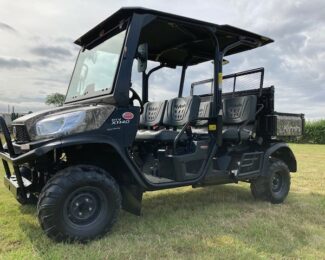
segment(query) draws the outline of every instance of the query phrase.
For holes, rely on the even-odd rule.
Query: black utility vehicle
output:
[[[50,238],[57,240],[88,240],[106,233],[117,219],[120,207],[135,214],[140,214],[142,194],[148,191],[191,185],[195,187],[228,183],[249,182],[253,197],[275,203],[283,202],[290,189],[290,173],[297,170],[295,157],[289,147],[279,139],[285,136],[297,136],[303,133],[304,118],[303,114],[287,114],[274,112],[274,87],[263,88],[264,69],[257,69],[225,76],[221,75],[224,57],[259,47],[274,42],[269,38],[227,25],[218,25],[153,10],[138,8],[123,8],[75,41],[81,48],[68,89],[64,106],[46,111],[26,115],[13,121],[13,141],[4,120],[0,118],[1,127],[7,144],[0,144],[0,154],[5,170],[4,183],[21,204],[37,201],[37,213],[41,227]],[[151,96],[160,94],[152,89],[149,80],[150,75],[172,68],[178,68],[180,78],[175,97],[167,100],[152,101]],[[186,72],[204,63],[210,64],[213,78],[186,85]],[[131,76],[135,73],[141,73],[142,80],[141,93],[137,93],[132,86]],[[160,90],[166,89],[162,81]],[[138,71],[132,69],[135,63]]]

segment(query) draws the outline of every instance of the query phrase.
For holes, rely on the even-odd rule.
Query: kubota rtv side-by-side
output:
[[[249,182],[253,196],[273,203],[282,203],[290,190],[290,173],[297,170],[296,160],[291,150],[280,138],[287,136],[300,136],[303,132],[304,118],[303,114],[287,114],[274,112],[274,87],[263,87],[264,69],[256,69],[224,76],[222,72],[224,57],[263,46],[274,41],[266,37],[227,25],[219,25],[143,8],[122,8],[74,42],[81,47],[66,95],[65,104],[61,107],[26,115],[14,121],[12,137],[2,117],[0,122],[6,143],[0,143],[0,156],[3,162],[5,171],[4,183],[20,203],[37,202],[37,213],[41,227],[50,238],[57,240],[74,240],[85,241],[105,234],[115,222],[121,207],[134,214],[140,214],[143,192],[191,185],[195,188],[210,185],[243,182]],[[150,75],[179,67],[179,82],[175,83],[176,95],[170,99],[153,100],[154,89],[149,82]],[[210,63],[212,79],[199,78],[189,86],[184,83],[192,74],[186,73],[205,63]],[[139,92],[132,88],[132,73],[141,73],[142,80]],[[161,89],[166,88],[161,81]],[[138,71],[133,69],[135,63]]]

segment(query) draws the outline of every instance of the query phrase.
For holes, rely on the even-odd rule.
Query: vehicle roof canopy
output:
[[[141,33],[140,39],[140,43],[149,42],[149,60],[161,62],[169,66],[174,66],[187,64],[188,65],[196,64],[214,59],[215,53],[215,43],[211,36],[211,31],[218,37],[219,46],[221,51],[227,46],[240,40],[244,40],[250,43],[249,45],[240,45],[228,51],[225,56],[238,53],[271,43],[272,39],[228,25],[219,25],[172,14],[144,8],[134,7],[122,8],[75,41],[76,44],[86,47],[101,35],[119,25],[121,21],[129,19],[134,14],[152,15],[156,18],[144,27]]]

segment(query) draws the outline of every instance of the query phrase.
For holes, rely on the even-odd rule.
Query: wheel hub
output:
[[[72,197],[68,203],[67,208],[68,217],[73,223],[78,224],[82,224],[82,225],[91,223],[97,216],[99,212],[100,202],[98,197],[94,194],[90,192],[82,192],[77,194],[76,194]]]
[[[282,177],[279,173],[275,173],[272,179],[272,190],[273,192],[277,192],[281,190],[282,186]]]

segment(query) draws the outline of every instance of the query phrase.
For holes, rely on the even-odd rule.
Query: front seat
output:
[[[223,98],[223,131],[222,136],[224,141],[238,142],[248,140],[252,135],[255,130],[255,125],[257,102],[257,97],[254,95],[248,95],[250,96],[229,97]]]
[[[144,104],[143,112],[140,118],[140,127],[149,129],[153,129],[157,127],[161,126],[163,119],[164,113],[166,106],[166,100],[163,101],[152,102],[148,102]]]
[[[138,131],[136,137],[136,141],[150,141],[169,142],[173,142],[178,134],[179,132],[175,128],[184,126],[187,122],[192,121],[197,117],[198,112],[200,104],[200,98],[197,96],[191,96],[189,97],[175,98],[168,101],[166,107],[164,114],[163,121],[163,125],[169,128],[173,128],[172,130],[164,129],[156,131],[150,130],[146,130]],[[180,139],[186,139],[185,135]]]

